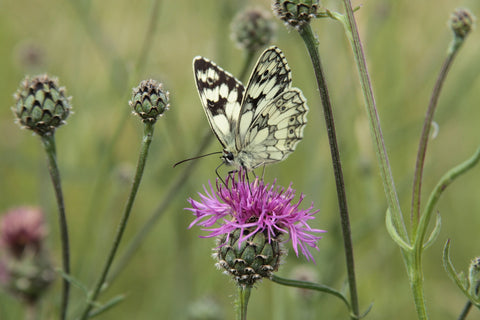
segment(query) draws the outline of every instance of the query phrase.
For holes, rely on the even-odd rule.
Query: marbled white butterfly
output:
[[[303,130],[307,122],[306,115],[308,111],[305,99],[300,89],[291,87],[291,72],[283,53],[278,47],[273,46],[264,51],[257,62],[246,88],[240,81],[208,59],[201,57],[195,57],[193,61],[194,74],[198,91],[206,116],[213,131],[224,148],[222,158],[224,162],[250,171],[262,165],[284,160],[294,151],[297,144],[303,137]]]

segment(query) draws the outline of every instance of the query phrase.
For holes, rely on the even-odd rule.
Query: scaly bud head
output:
[[[150,79],[151,80],[143,80],[137,87],[133,89],[132,98],[129,102],[129,105],[133,108],[133,112],[142,118],[144,122],[156,122],[157,118],[163,115],[166,110],[169,110],[169,93],[163,89],[162,84],[154,80]]]
[[[19,122],[22,126],[31,130],[41,136],[53,134],[56,128],[64,124],[66,119],[69,115],[71,110],[70,99],[66,97],[64,88],[58,86],[58,80],[45,75],[36,76],[31,79],[27,76],[21,84],[14,96],[16,100],[16,106],[12,108]]]

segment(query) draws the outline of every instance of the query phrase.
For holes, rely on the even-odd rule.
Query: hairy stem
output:
[[[359,316],[358,297],[355,274],[353,248],[345,187],[335,128],[333,114],[327,86],[321,63],[316,40],[310,25],[306,23],[300,26],[299,33],[304,41],[311,59],[313,66],[322,103],[331,153],[332,162],[334,171],[338,201],[339,205],[341,224],[346,260],[348,278],[353,318]]]

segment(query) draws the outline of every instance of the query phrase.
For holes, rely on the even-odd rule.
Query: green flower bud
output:
[[[470,290],[472,295],[474,296],[478,296],[478,294],[477,289],[480,283],[480,257],[477,257],[471,261],[471,263],[469,267],[469,273],[468,278]]]
[[[449,22],[451,28],[454,33],[455,37],[463,39],[468,35],[471,30],[473,26],[474,21],[474,17],[467,9],[459,8],[453,12]]]
[[[65,88],[59,87],[57,79],[48,77],[48,75],[40,75],[31,79],[27,76],[21,84],[14,96],[16,100],[16,106],[12,108],[19,122],[22,126],[31,130],[41,136],[53,134],[56,128],[65,123],[65,119],[69,116],[71,109],[70,102],[71,98],[65,96]]]
[[[260,9],[248,9],[238,14],[234,19],[231,25],[231,34],[232,40],[236,43],[238,47],[251,51],[257,50],[271,42],[275,31],[275,25],[269,13]]]
[[[274,0],[272,6],[275,14],[288,25],[294,27],[299,27],[304,24],[309,23],[311,18],[315,18],[317,13],[319,0]]]
[[[169,93],[163,89],[162,84],[154,80],[150,79],[141,81],[138,87],[134,88],[132,94],[132,98],[129,102],[129,105],[133,108],[133,112],[142,118],[144,122],[155,122],[159,116],[162,116],[165,111],[169,109]]]
[[[270,239],[270,243],[265,232],[258,232],[248,240],[241,242],[240,247],[238,243],[241,235],[240,229],[237,229],[228,235],[225,234],[219,238],[218,248],[214,255],[218,260],[217,266],[225,269],[225,273],[232,275],[238,285],[246,285],[251,286],[263,278],[270,278],[273,272],[278,270],[284,251],[279,239]],[[245,235],[253,230],[245,230]]]

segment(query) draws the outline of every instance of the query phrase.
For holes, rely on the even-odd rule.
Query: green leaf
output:
[[[400,247],[406,251],[412,251],[414,248],[404,241],[398,233],[394,226],[392,219],[393,218],[391,214],[390,209],[387,209],[386,216],[386,226],[387,230],[391,237]]]
[[[444,247],[443,254],[443,265],[451,279],[456,283],[459,288],[468,299],[480,309],[480,299],[471,295],[469,291],[469,285],[464,274],[462,273],[458,275],[456,271],[450,258],[450,239],[448,239]]]
[[[433,243],[437,238],[440,232],[441,226],[441,218],[440,214],[437,213],[437,217],[435,226],[429,238],[422,247],[425,249],[432,245]]]
[[[336,290],[328,286],[310,282],[290,279],[283,278],[273,275],[271,279],[272,281],[283,285],[300,288],[314,290],[330,294],[339,298],[346,304],[346,305],[350,312],[352,310],[347,298],[343,294]]]
[[[92,318],[110,309],[115,306],[119,303],[123,301],[125,299],[125,295],[118,295],[107,302],[98,308],[89,313],[89,318]]]

